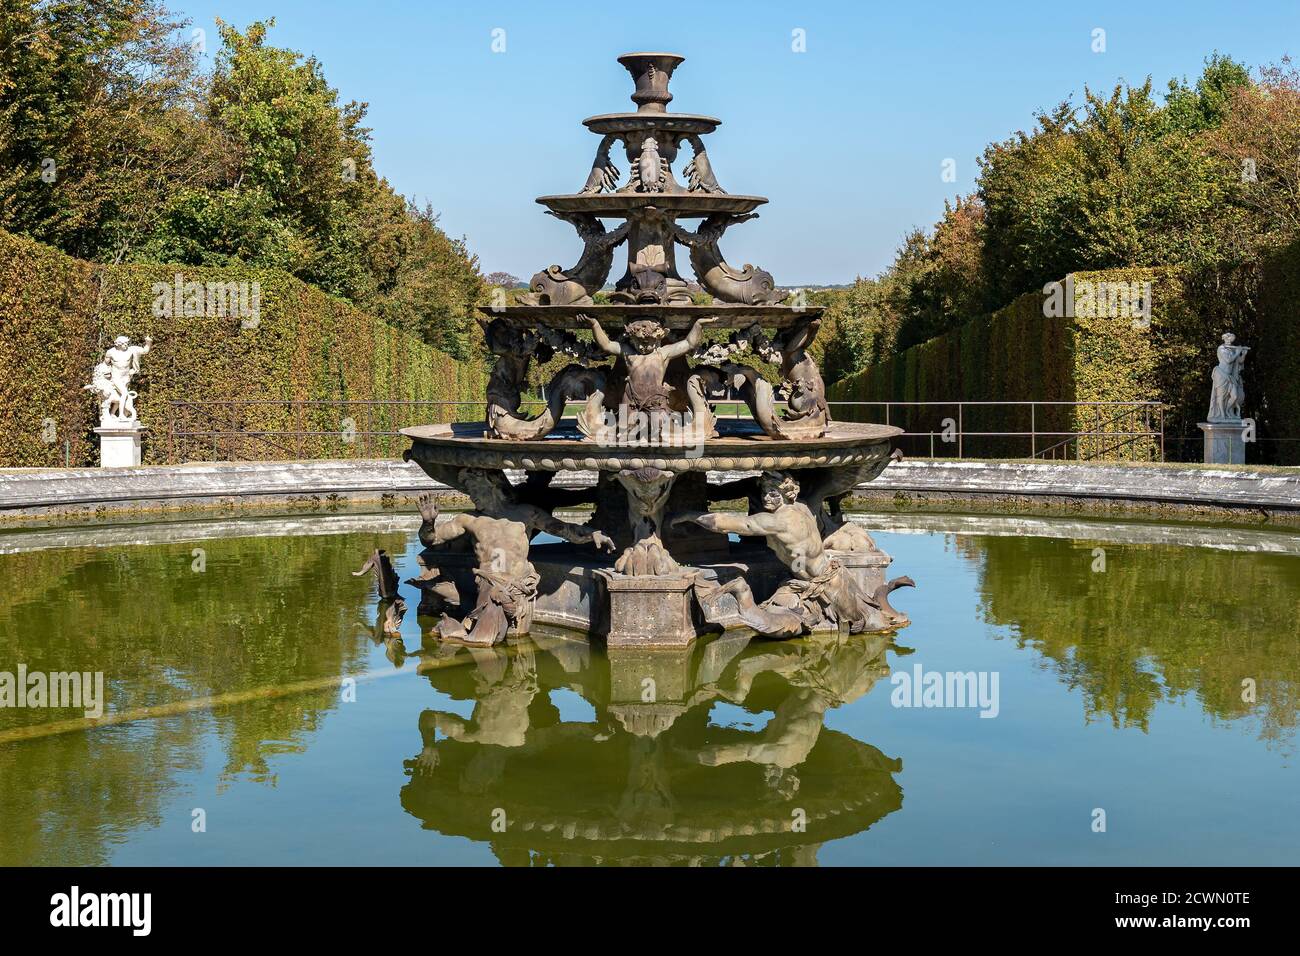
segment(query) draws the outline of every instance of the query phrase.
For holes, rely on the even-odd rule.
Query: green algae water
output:
[[[608,653],[566,632],[544,631],[495,649],[452,648],[425,639],[435,622],[407,614],[401,646],[382,639],[371,578],[350,576],[374,547],[387,549],[403,579],[415,573],[415,519],[372,515],[11,532],[0,536],[0,672],[103,674],[104,714],[94,726],[77,707],[0,707],[0,864],[790,865],[833,864],[1293,864],[1300,855],[1300,781],[1294,745],[1300,669],[1300,535],[1231,529],[952,517],[864,518],[894,565],[919,585],[894,597],[914,623],[890,638],[825,635],[778,643],[729,632],[679,652]]]

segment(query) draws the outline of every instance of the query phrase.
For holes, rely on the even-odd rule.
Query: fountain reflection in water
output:
[[[432,830],[485,842],[500,862],[511,864],[813,864],[821,843],[862,831],[901,806],[902,792],[894,777],[903,765],[872,746],[823,726],[825,712],[863,697],[889,671],[884,656],[890,638],[819,634],[798,642],[767,643],[747,635],[728,635],[688,649],[594,653],[584,642],[546,635],[495,648],[439,648],[419,665],[433,686],[454,699],[474,702],[469,718],[444,710],[425,710],[418,719],[423,749],[406,764],[411,779],[401,790],[402,807]],[[772,717],[759,729],[710,723],[710,711],[720,702]],[[559,687],[576,693],[593,706],[595,718],[579,722],[564,719],[550,692]],[[446,666],[450,654],[470,666]],[[571,787],[580,780],[582,795],[575,800]]]

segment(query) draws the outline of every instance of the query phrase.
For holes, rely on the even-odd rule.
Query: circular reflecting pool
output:
[[[491,650],[439,645],[411,602],[399,642],[384,637],[371,578],[351,576],[374,547],[387,549],[403,579],[416,574],[416,517],[341,515],[0,533],[0,864],[874,864],[1282,864],[1300,854],[1295,728],[1300,667],[1300,534],[1245,529],[957,516],[858,516],[919,588],[895,596],[914,624],[890,638],[826,634],[783,643],[727,632],[682,652],[606,652],[569,633],[548,630]],[[85,679],[75,707],[66,694],[71,673]]]

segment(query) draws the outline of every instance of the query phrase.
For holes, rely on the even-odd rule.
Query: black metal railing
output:
[[[829,401],[833,419],[894,424],[905,430],[896,442],[907,455],[933,457],[1043,458],[1061,460],[1164,460],[1164,408],[1159,402],[887,402]],[[165,463],[338,458],[398,458],[407,445],[399,429],[421,424],[480,420],[483,413],[483,402],[395,400],[315,400],[231,399],[170,401]],[[720,417],[748,417],[748,410],[739,400],[719,402]],[[541,399],[530,399],[524,405],[540,409]]]

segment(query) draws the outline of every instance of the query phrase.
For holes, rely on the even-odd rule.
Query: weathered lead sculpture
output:
[[[820,326],[820,318],[813,318],[778,333],[770,343],[760,343],[757,347],[760,355],[766,360],[779,366],[783,377],[783,387],[788,408],[781,425],[781,431],[789,437],[810,434],[823,434],[830,417],[825,392],[825,386],[816,361],[807,351]]]
[[[665,430],[664,414],[672,410],[671,388],[665,383],[665,375],[672,360],[685,356],[699,346],[704,325],[717,320],[709,317],[698,317],[686,336],[677,341],[662,345],[668,330],[660,323],[650,319],[640,319],[627,324],[624,335],[617,340],[611,339],[594,316],[584,316],[589,323],[596,343],[604,352],[622,358],[627,369],[621,404],[627,408],[623,420],[637,422],[620,439],[629,442],[643,441]]]
[[[539,575],[528,560],[530,539],[541,530],[577,544],[592,544],[612,552],[613,542],[599,530],[562,521],[537,506],[511,501],[496,478],[487,473],[466,468],[459,481],[474,501],[475,510],[456,514],[443,523],[437,523],[437,506],[431,495],[422,496],[420,503],[424,523],[434,529],[421,538],[433,549],[466,535],[471,536],[477,564],[478,601],[472,611],[460,622],[445,614],[437,627],[442,637],[456,639],[469,643],[491,645],[503,640],[509,627],[518,622],[535,593]]]
[[[881,607],[874,597],[862,594],[853,578],[826,552],[816,517],[799,499],[799,485],[789,474],[765,474],[760,482],[764,512],[748,515],[729,513],[689,513],[676,516],[673,523],[693,522],[711,531],[763,537],[794,576],[761,605],[755,601],[749,585],[742,576],[717,587],[698,581],[696,587],[706,618],[717,616],[716,602],[723,594],[735,597],[743,623],[764,635],[790,638],[828,623],[857,634],[869,628],[873,614],[879,615]]]
[[[413,443],[405,455],[437,480],[470,495],[475,510],[439,522],[431,500],[422,504],[423,570],[411,583],[421,591],[421,613],[443,613],[436,636],[479,644],[495,643],[538,622],[587,630],[613,647],[682,645],[713,629],[747,626],[774,637],[819,630],[886,631],[908,623],[888,602],[889,592],[910,579],[883,580],[889,560],[862,527],[843,519],[842,502],[860,482],[873,479],[888,465],[897,427],[832,420],[813,348],[823,309],[788,300],[770,273],[751,265],[733,268],[719,247],[727,228],[754,219],[765,198],[722,190],[703,139],[720,125],[713,117],[668,112],[668,81],[683,58],[667,53],[634,53],[618,58],[634,78],[636,111],[592,116],[583,123],[600,141],[580,191],[538,198],[549,213],[575,226],[584,248],[576,266],[539,271],[516,304],[485,307],[487,344],[495,358],[484,421],[405,428]],[[546,383],[532,378],[534,369],[562,351],[573,359]],[[531,417],[520,410],[528,389],[541,389],[546,407]],[[750,501],[754,515],[711,511],[719,502]],[[625,245],[626,265],[607,294],[616,248]],[[760,356],[780,370],[772,382],[748,358]],[[685,248],[695,277],[678,273],[678,246]],[[583,509],[581,525],[554,516],[560,508]],[[616,148],[629,162],[625,182],[613,160]],[[450,611],[474,588],[474,609]],[[560,541],[532,541],[539,530]]]

